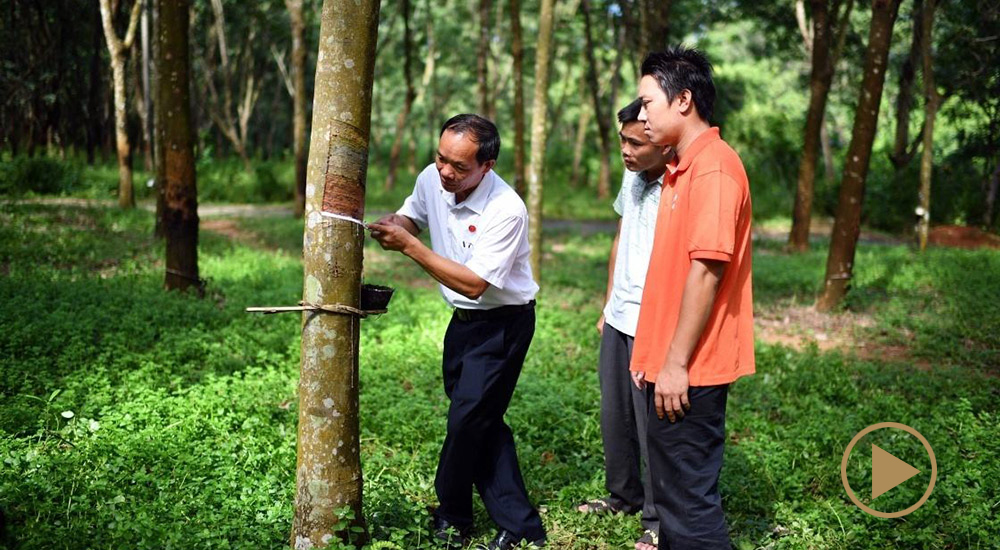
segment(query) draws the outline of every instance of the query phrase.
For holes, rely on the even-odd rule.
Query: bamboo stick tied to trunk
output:
[[[364,318],[370,315],[379,315],[387,312],[387,309],[364,310],[341,304],[317,304],[301,301],[298,306],[273,306],[247,307],[244,312],[271,314],[290,312],[313,311],[332,314],[353,315]]]

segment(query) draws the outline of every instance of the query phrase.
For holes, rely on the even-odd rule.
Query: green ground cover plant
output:
[[[8,524],[0,548],[36,549],[129,548],[286,548],[293,504],[299,317],[293,314],[266,316],[243,313],[244,306],[294,304],[301,296],[301,220],[280,218],[240,219],[239,229],[256,237],[240,243],[204,230],[199,261],[209,289],[205,300],[161,291],[163,246],[151,237],[152,221],[146,212],[4,204],[0,208],[0,505]],[[758,374],[737,383],[731,391],[727,451],[721,486],[736,549],[996,548],[1000,535],[996,489],[1000,482],[1000,418],[998,414],[1000,252],[933,249],[921,256],[902,246],[865,244],[858,253],[856,287],[846,307],[876,320],[862,333],[875,341],[905,345],[920,363],[860,359],[849,350],[794,349],[758,341]],[[635,517],[586,517],[572,510],[576,502],[603,493],[595,322],[601,306],[610,234],[583,235],[547,233],[537,332],[507,419],[514,429],[530,494],[543,509],[552,548],[588,550],[630,547],[639,532]],[[426,532],[437,454],[444,435],[446,403],[439,375],[441,340],[449,315],[434,285],[412,263],[367,243],[365,279],[398,288],[388,314],[361,323],[361,412],[366,517],[376,549],[431,549]],[[840,484],[841,452],[854,434],[870,424],[889,420],[913,425],[933,443],[939,466],[936,490],[920,510],[899,520],[877,520],[851,505]],[[760,241],[755,248],[755,296],[759,308],[810,302],[821,278],[825,248],[790,257],[776,243]],[[923,485],[915,479],[876,501],[887,510],[904,506]],[[918,464],[921,450],[881,434],[870,440]],[[870,483],[866,460],[858,460],[849,472],[851,484],[864,500]],[[477,510],[480,540],[493,534],[481,505]]]

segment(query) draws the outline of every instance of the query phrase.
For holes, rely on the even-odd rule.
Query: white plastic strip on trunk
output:
[[[322,211],[320,215],[327,217],[338,219],[356,224],[368,230],[368,224],[362,221],[348,216]]]

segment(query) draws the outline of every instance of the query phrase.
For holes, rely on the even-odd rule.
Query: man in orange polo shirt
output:
[[[667,167],[630,367],[637,386],[646,388],[650,416],[647,439],[655,508],[660,521],[660,546],[672,550],[711,550],[732,548],[718,490],[725,438],[725,408],[730,383],[754,371],[751,265],[751,203],[747,177],[737,153],[719,137],[719,129],[710,125],[715,96],[711,65],[700,51],[679,47],[649,54],[642,64],[639,96],[643,106],[638,119],[645,122],[645,133],[654,144],[672,146],[678,155]]]

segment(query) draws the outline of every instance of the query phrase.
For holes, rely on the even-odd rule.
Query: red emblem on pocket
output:
[[[470,225],[468,229],[469,229],[470,232],[475,233],[476,231],[476,226],[474,225]]]

